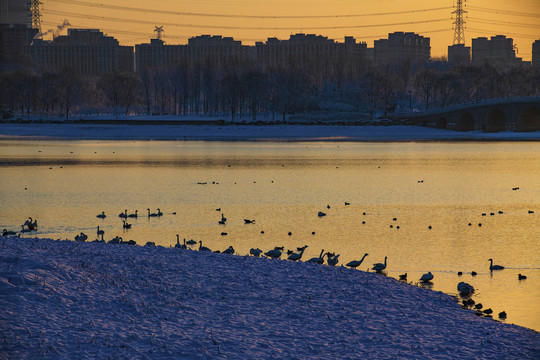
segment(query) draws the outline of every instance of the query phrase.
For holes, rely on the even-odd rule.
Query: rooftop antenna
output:
[[[156,39],[161,40],[162,40],[162,34],[164,31],[163,26],[157,27],[159,26],[155,26],[155,28],[154,32],[156,32]]]
[[[464,26],[466,22],[464,21],[463,14],[468,12],[464,9],[463,5],[463,1],[467,0],[457,0],[457,8],[451,14],[455,14],[455,21],[453,22],[454,26],[454,34],[453,45],[460,44],[465,44]]]
[[[30,0],[30,22],[31,28],[39,30],[35,38],[40,39],[42,39],[41,20],[41,16],[39,7],[42,3],[38,0]]]

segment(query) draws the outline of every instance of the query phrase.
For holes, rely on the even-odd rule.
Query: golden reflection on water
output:
[[[430,271],[434,274],[433,289],[457,295],[457,282],[466,281],[477,289],[474,299],[497,312],[504,310],[509,314],[507,321],[540,330],[540,154],[540,147],[534,143],[230,143],[208,142],[38,142],[4,142],[0,143],[0,164],[3,176],[0,198],[5,205],[0,210],[1,227],[17,230],[29,215],[39,220],[38,236],[73,239],[81,230],[94,240],[98,224],[105,232],[105,240],[118,235],[142,244],[150,240],[164,246],[174,245],[177,233],[182,238],[203,240],[205,246],[222,251],[232,244],[239,254],[247,254],[253,246],[267,251],[277,245],[293,250],[308,244],[303,260],[318,256],[321,250],[340,253],[340,265],[370,253],[358,270],[365,270],[388,256],[387,275],[395,278],[406,271],[409,282],[417,282],[423,273]],[[118,215],[125,209],[131,214],[137,208],[141,217],[128,220],[134,227],[126,232]],[[489,258],[507,267],[502,271],[489,273]],[[158,207],[165,213],[161,218],[147,218],[147,207],[154,213]],[[217,224],[222,212],[228,219],[226,225]],[[104,221],[94,217],[102,211],[109,215]],[[524,273],[529,278],[519,282],[517,273]],[[243,219],[256,219],[255,224],[245,224]],[[318,218],[317,211],[324,211],[328,216]]]

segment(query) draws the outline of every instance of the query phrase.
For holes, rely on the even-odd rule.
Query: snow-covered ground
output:
[[[540,334],[528,329],[476,316],[472,310],[464,310],[448,295],[399,282],[381,275],[346,268],[245,256],[219,254],[178,249],[34,239],[0,238],[0,358],[119,358],[218,359],[534,359],[540,358]]]
[[[507,131],[496,133],[485,133],[481,131],[460,132],[456,131],[414,126],[350,126],[328,125],[178,125],[121,125],[75,124],[1,123],[0,128],[0,139],[50,139],[93,140],[196,140],[219,141],[269,141],[273,140],[286,141],[450,141],[469,140],[473,141],[494,140],[508,141],[515,140],[540,140],[540,131],[532,132],[519,132]]]

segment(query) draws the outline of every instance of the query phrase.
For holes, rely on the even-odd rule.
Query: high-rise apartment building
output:
[[[516,58],[513,42],[513,38],[507,38],[503,35],[497,35],[490,38],[482,37],[472,39],[472,64],[482,64],[486,62],[496,65],[509,65],[521,60]]]
[[[448,47],[448,62],[454,64],[470,64],[471,60],[471,48],[466,46],[463,44],[455,44]]]
[[[409,61],[412,63],[417,63],[428,62],[430,59],[430,38],[421,36],[411,32],[396,32],[388,34],[388,39],[374,40],[374,60],[376,64],[394,63],[396,62]]]
[[[120,46],[118,41],[114,38],[109,36],[105,36],[102,32],[96,29],[68,29],[68,34],[65,36],[58,36],[52,41],[35,41],[32,50],[35,61],[47,69],[54,70],[60,70],[65,67],[70,67],[76,72],[83,75],[97,75],[112,71],[127,72],[132,72],[134,68],[133,46]]]
[[[276,38],[268,38],[265,43],[261,42],[256,42],[256,59],[259,64],[265,67],[288,66],[294,66],[312,68],[318,68],[343,64],[345,62],[357,62],[367,58],[367,46],[365,42],[357,43],[355,39],[349,36],[345,37],[345,41],[341,43],[320,35],[308,34],[294,34],[287,40],[280,40]]]
[[[538,40],[536,40],[532,45],[532,66],[536,68],[540,68],[540,39]]]

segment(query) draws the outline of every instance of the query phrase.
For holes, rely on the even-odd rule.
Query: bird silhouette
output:
[[[275,259],[280,258],[282,253],[281,251],[277,249],[274,249],[272,250],[267,251],[269,252],[263,253],[267,256],[273,259]]]
[[[429,272],[427,273],[422,275],[422,278],[421,276],[420,281],[424,282],[428,282],[432,280],[433,280],[434,276],[431,272]]]
[[[251,248],[250,250],[250,254],[255,255],[253,256],[258,257],[262,254],[262,250],[257,248]]]
[[[202,241],[199,241],[200,246],[199,247],[199,251],[211,251],[208,247],[202,246]]]
[[[230,246],[225,250],[222,252],[225,254],[234,254],[235,252],[234,248],[232,247],[234,246]]]
[[[297,261],[301,259],[303,254],[305,250],[308,246],[306,245],[303,247],[302,247],[299,253],[293,253],[288,256],[288,260],[295,261]]]
[[[337,265],[338,261],[339,263],[339,258],[340,254],[338,254],[334,256],[330,256],[330,253],[327,253],[327,261],[328,265],[333,266]]]
[[[373,264],[373,266],[372,270],[374,270],[379,273],[384,270],[386,269],[387,265],[387,258],[385,255],[384,263],[377,263]]]
[[[177,239],[177,243],[175,244],[175,248],[186,249],[187,249],[186,241],[184,237],[183,242],[184,240],[183,244],[180,244],[179,240],[179,236],[177,233],[176,237]]]
[[[490,258],[488,261],[490,261],[490,268],[489,266],[490,271],[497,270],[503,270],[504,268],[504,266],[498,265],[493,265],[493,259]]]
[[[319,257],[315,257],[308,260],[308,262],[312,263],[323,264],[324,262],[324,256],[328,255],[326,254],[323,255],[324,251],[324,249],[322,249],[320,254]]]
[[[355,268],[361,265],[365,258],[365,257],[369,255],[368,253],[365,253],[362,258],[361,260],[355,260],[351,261],[345,265],[351,268]]]

